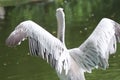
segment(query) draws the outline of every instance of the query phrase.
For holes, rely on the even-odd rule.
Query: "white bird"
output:
[[[34,22],[30,20],[22,22],[19,24],[6,40],[6,44],[11,47],[14,46],[15,46],[20,43],[23,39],[28,38],[29,42],[29,47],[31,55],[40,56],[44,59],[48,61],[47,62],[51,64],[53,68],[55,68],[56,71],[60,79],[61,80],[85,80],[84,72],[88,72],[91,73],[92,69],[96,68],[100,68],[105,69],[110,65],[108,63],[109,55],[115,53],[117,48],[116,46],[117,42],[120,42],[120,25],[114,21],[110,19],[106,18],[103,18],[99,23],[93,32],[88,38],[85,42],[82,43],[79,47],[71,49],[67,49],[64,43],[65,22],[65,16],[62,8],[58,8],[56,11],[56,15],[58,24],[58,34],[57,36],[58,38],[55,37],[40,26]]]

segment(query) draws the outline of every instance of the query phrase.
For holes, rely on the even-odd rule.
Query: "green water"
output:
[[[120,17],[119,15],[120,11],[119,7],[120,1],[118,0],[113,0],[115,1],[109,0],[108,1],[100,0],[93,1],[87,0],[80,0],[82,1],[76,0],[67,0],[63,3],[62,0],[58,1],[57,2],[49,3],[40,3],[26,4],[15,6],[10,6],[5,8],[6,10],[6,19],[1,21],[0,22],[0,80],[59,80],[54,69],[51,68],[49,64],[45,63],[47,62],[41,59],[41,58],[28,55],[29,51],[28,46],[28,40],[24,41],[21,45],[13,48],[10,48],[5,45],[5,41],[8,36],[13,29],[22,21],[30,19],[34,21],[45,28],[45,29],[51,33],[55,36],[56,36],[57,24],[55,14],[56,8],[61,7],[63,7],[66,15],[66,44],[68,48],[78,47],[92,32],[98,23],[103,17],[107,17],[112,19],[118,22],[120,22]],[[109,61],[110,64],[108,69],[106,70],[97,69],[99,70],[93,70],[93,73],[90,74],[85,72],[86,80],[120,80],[120,45],[118,45],[118,47],[117,51],[115,55],[111,55]]]

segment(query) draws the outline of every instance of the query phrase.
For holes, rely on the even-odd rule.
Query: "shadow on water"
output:
[[[2,21],[0,21],[0,68],[0,79],[3,80],[58,80],[58,78],[55,71],[50,66],[50,65],[40,58],[31,56],[28,55],[29,51],[28,46],[28,41],[24,41],[21,45],[14,48],[10,48],[6,46],[5,45],[5,40],[16,25],[25,20],[32,20],[34,21],[45,28],[45,29],[51,33],[56,36],[57,24],[56,18],[55,16],[56,8],[61,7],[63,7],[66,15],[66,44],[68,48],[76,47],[80,45],[91,33],[100,20],[104,17],[107,17],[112,19],[120,23],[120,19],[119,15],[120,11],[119,7],[120,1],[118,0],[106,0],[108,1],[100,0],[93,1],[85,0],[66,0],[64,1],[60,0],[56,0],[55,2],[47,3],[35,3],[25,4],[14,6],[5,7],[6,11],[6,19]],[[93,70],[93,73],[91,74],[86,73],[86,79],[89,80],[119,80],[120,78],[119,73],[120,75],[120,67],[119,69],[120,63],[120,56],[119,51],[120,53],[120,45],[118,45],[118,47],[117,54],[110,56],[110,61],[109,59],[110,67],[106,70],[100,70],[102,69],[97,70]]]

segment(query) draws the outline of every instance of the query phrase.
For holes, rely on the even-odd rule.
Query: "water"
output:
[[[82,0],[77,2],[74,1],[61,3],[55,4],[57,3],[51,3],[47,4],[41,3],[33,4],[21,5],[14,7],[7,7],[6,10],[7,10],[6,19],[2,21],[0,21],[0,80],[59,80],[54,69],[50,67],[50,65],[46,63],[47,62],[38,57],[31,56],[27,53],[29,53],[28,45],[28,41],[24,41],[21,45],[14,48],[10,48],[5,45],[5,41],[8,36],[13,29],[18,24],[22,21],[30,19],[34,21],[42,26],[48,31],[54,35],[56,36],[57,24],[56,20],[55,13],[56,8],[60,6],[64,8],[66,16],[66,44],[68,48],[78,47],[83,41],[87,39],[87,37],[91,34],[95,27],[102,18],[103,17],[107,17],[112,19],[120,23],[120,19],[119,14],[120,13],[119,6],[119,2],[118,0],[114,1],[110,0],[105,2],[102,0],[97,0],[93,2],[94,1],[91,2],[87,0],[83,1]],[[107,70],[95,69],[92,74],[86,73],[85,72],[86,80],[120,80],[120,75],[119,77],[120,71],[120,52],[120,45],[118,45],[118,49],[116,54],[115,55],[111,55],[109,61],[110,64],[108,69]]]

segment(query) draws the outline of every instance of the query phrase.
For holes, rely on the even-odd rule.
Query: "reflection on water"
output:
[[[118,0],[112,1],[112,0],[104,2],[104,0],[97,0],[93,2],[87,1],[89,0],[81,1],[77,0],[73,1],[71,0],[71,2],[60,3],[56,4],[57,3],[43,4],[40,3],[36,4],[31,4],[21,5],[14,7],[8,7],[6,8],[7,12],[5,21],[0,21],[0,79],[3,80],[58,80],[58,78],[55,71],[51,68],[49,64],[45,63],[47,62],[38,57],[29,56],[28,53],[29,53],[27,40],[26,42],[25,40],[21,45],[14,48],[9,48],[4,44],[6,39],[11,31],[13,30],[16,25],[22,21],[30,19],[34,21],[42,26],[51,33],[56,36],[57,24],[56,20],[55,13],[57,7],[61,6],[64,8],[66,16],[66,44],[68,48],[76,47],[80,45],[90,34],[98,23],[102,17],[106,17],[111,18],[116,21],[118,22],[120,21],[120,17],[118,17],[120,12],[118,5],[119,1]],[[100,70],[102,69],[97,70],[93,70],[93,73],[91,74],[86,73],[86,79],[89,80],[119,80],[120,78],[119,73],[120,75],[120,52],[120,47],[118,44],[118,47],[117,54],[113,55],[110,56],[110,61],[109,59],[110,67],[106,70]]]

